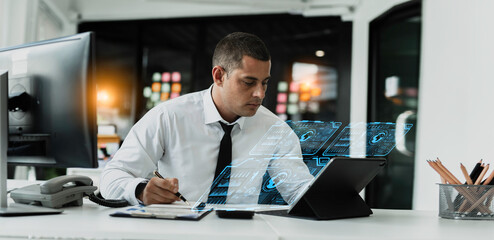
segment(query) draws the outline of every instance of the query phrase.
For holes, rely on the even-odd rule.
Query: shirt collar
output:
[[[217,109],[213,101],[212,96],[212,89],[214,85],[213,83],[205,92],[203,96],[204,112],[204,114],[205,124],[209,124],[221,121],[225,123],[230,125],[237,124],[239,125],[240,129],[242,129],[245,121],[245,117],[241,117],[231,124],[222,118]]]

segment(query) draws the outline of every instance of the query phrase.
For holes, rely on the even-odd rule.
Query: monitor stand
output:
[[[41,215],[54,214],[58,214],[63,212],[63,210],[58,209],[54,209],[36,206],[24,204],[12,203],[5,207],[1,207],[0,210],[0,217],[13,216],[22,216]]]
[[[7,108],[8,102],[8,72],[0,70],[0,216],[19,216],[34,215],[57,214],[63,212],[63,210],[47,208],[23,204],[17,204],[15,203],[8,205],[7,200],[7,160],[8,138],[8,112]]]

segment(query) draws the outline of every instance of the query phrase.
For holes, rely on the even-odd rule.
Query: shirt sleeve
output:
[[[111,160],[106,165],[101,175],[100,182],[100,191],[103,197],[110,199],[126,199],[131,204],[136,206],[139,202],[135,195],[135,191],[138,184],[152,177],[152,172],[157,169],[157,163],[164,153],[164,139],[163,141],[165,121],[166,119],[157,109],[153,109],[134,125],[125,139],[122,145]]]
[[[281,152],[278,151],[272,158],[267,169],[277,189],[285,201],[289,204],[295,200],[299,193],[301,193],[314,178],[311,174],[307,166],[303,161],[302,153],[299,140],[296,134],[290,130],[292,134],[288,135],[288,139],[284,139],[284,141],[288,141],[292,147],[288,149],[285,149]],[[287,126],[285,127],[289,128],[291,127]]]

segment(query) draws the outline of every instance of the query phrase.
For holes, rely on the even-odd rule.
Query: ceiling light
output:
[[[324,57],[325,56],[325,52],[322,50],[317,50],[315,53],[316,56],[319,57]]]

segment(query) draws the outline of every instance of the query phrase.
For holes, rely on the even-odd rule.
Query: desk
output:
[[[346,219],[323,221],[314,221],[268,216],[263,216],[264,220],[269,223],[281,239],[372,239],[378,240],[386,239],[408,239],[412,240],[423,239],[443,239],[447,240],[456,239],[480,239],[494,235],[493,221],[479,220],[455,220],[439,218],[437,212],[433,211],[397,210],[393,210],[373,209],[374,214],[369,217]]]
[[[108,216],[117,209],[99,206],[85,199],[83,207],[64,208],[64,213],[57,215],[13,217],[0,217],[0,239],[15,238],[77,239],[228,239],[254,239],[258,240],[269,239],[449,239],[479,239],[494,235],[493,221],[469,220],[454,220],[438,218],[437,212],[429,211],[397,210],[386,210],[374,209],[374,214],[369,217],[323,221],[317,221],[256,214],[252,220],[242,220],[220,219],[212,212],[200,221],[159,220],[153,219],[118,218]]]

